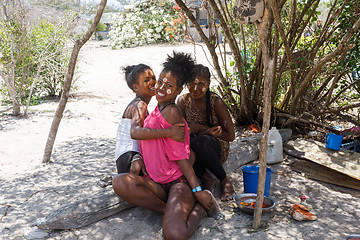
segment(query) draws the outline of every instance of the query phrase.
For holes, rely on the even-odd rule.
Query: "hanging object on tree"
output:
[[[236,0],[234,8],[234,12],[233,10],[235,20],[241,24],[253,23],[254,22],[259,19],[263,16],[264,8],[264,0]]]

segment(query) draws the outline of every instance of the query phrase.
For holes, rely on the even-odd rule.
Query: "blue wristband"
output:
[[[192,191],[193,193],[202,191],[202,190],[201,186],[198,186],[192,189]]]

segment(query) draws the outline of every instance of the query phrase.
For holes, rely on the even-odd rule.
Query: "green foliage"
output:
[[[46,95],[58,95],[61,93],[68,62],[70,56],[66,44],[68,37],[66,30],[47,21],[42,21],[30,28],[15,18],[12,18],[9,25],[4,21],[0,21],[0,37],[3,41],[0,41],[0,68],[10,79],[12,66],[14,66],[14,85],[17,99],[24,106],[27,102],[31,93],[30,104],[37,104],[41,96]],[[7,102],[11,101],[8,87],[3,84],[1,91],[3,101]]]
[[[121,16],[115,21],[110,32],[111,47],[115,49],[145,45],[153,43],[166,42],[174,42],[182,40],[185,34],[184,23],[184,17],[180,10],[180,8],[172,3],[167,1],[150,1],[141,3],[131,12],[123,12]]]
[[[97,26],[95,31],[97,32],[98,31],[106,31],[107,27],[104,23],[100,22],[99,22]],[[93,19],[92,19],[89,21],[90,25],[93,21]]]

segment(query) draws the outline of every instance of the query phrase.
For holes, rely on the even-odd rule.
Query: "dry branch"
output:
[[[290,114],[282,113],[276,113],[275,115],[279,117],[285,117],[294,121],[305,123],[311,125],[313,125],[319,127],[323,129],[325,129],[336,134],[340,134],[340,131],[337,130],[333,128],[322,124],[311,120],[307,120],[294,116]]]
[[[337,48],[332,52],[323,57],[309,72],[301,83],[293,99],[293,101],[290,107],[290,113],[293,114],[297,105],[298,100],[299,100],[301,95],[308,85],[311,80],[312,80],[314,75],[320,70],[320,68],[337,56],[347,51],[353,47],[353,45],[348,43],[353,35],[358,28],[359,30],[360,24],[360,17],[354,24],[350,30],[344,35],[339,44]]]
[[[78,55],[80,50],[83,45],[87,42],[94,32],[101,18],[102,14],[108,0],[101,0],[100,4],[93,21],[88,29],[80,39],[76,40],[73,49],[70,59],[68,70],[67,75],[66,73],[65,81],[61,98],[53,120],[47,141],[42,162],[45,163],[49,163],[58,128],[69,96],[69,93],[74,73]]]

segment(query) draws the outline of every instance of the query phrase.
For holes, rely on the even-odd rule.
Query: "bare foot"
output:
[[[227,176],[225,179],[221,181],[221,193],[222,191],[221,197],[221,201],[227,201],[232,200],[234,195],[235,195],[235,192],[232,184],[228,178]]]
[[[211,191],[212,193],[215,180],[212,177],[208,172],[204,172],[206,173],[202,176],[201,181],[202,179],[203,188]]]

